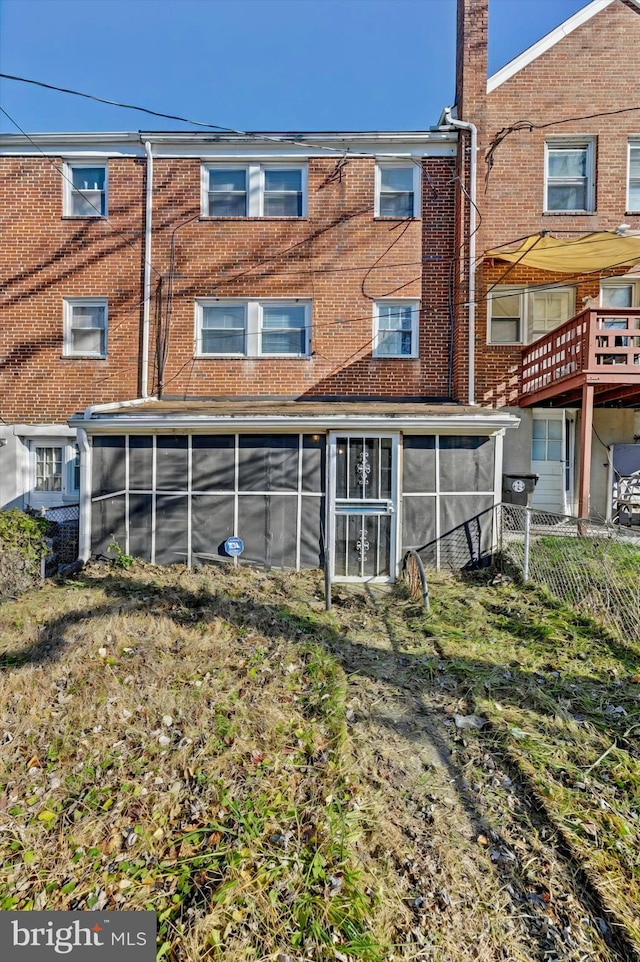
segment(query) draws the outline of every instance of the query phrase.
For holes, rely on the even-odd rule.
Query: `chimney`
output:
[[[456,103],[458,119],[474,123],[479,127],[483,127],[488,65],[488,0],[458,0],[457,7],[456,62]]]

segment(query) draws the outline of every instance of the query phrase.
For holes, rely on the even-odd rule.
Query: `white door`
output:
[[[330,437],[329,461],[330,469],[329,528],[330,535],[329,556],[332,579],[340,581],[391,581],[395,578],[397,550],[398,435],[365,435],[335,434]]]
[[[572,513],[573,507],[574,418],[570,411],[544,411],[533,412],[531,459],[531,470],[539,476],[531,502],[532,506],[541,510],[562,514]]]

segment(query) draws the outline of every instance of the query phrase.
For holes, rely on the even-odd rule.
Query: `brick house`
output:
[[[539,474],[533,505],[555,512],[637,521],[640,508],[640,158],[640,103],[636,78],[640,72],[640,4],[635,0],[595,0],[487,79],[487,38],[488,0],[459,0],[456,109],[442,119],[461,121],[461,168],[468,195],[475,190],[475,266],[461,278],[461,299],[474,303],[468,318],[466,306],[460,313],[473,337],[474,401],[519,412],[521,426],[505,438],[505,470]],[[469,237],[469,202],[460,192],[457,219]],[[478,158],[474,183],[470,151]],[[461,336],[458,353],[469,349]]]
[[[225,558],[228,537],[242,538],[245,559],[275,567],[313,567],[327,563],[335,579],[393,579],[405,548],[423,546],[430,561],[447,561],[442,535],[463,528],[471,564],[492,551],[492,506],[500,500],[503,436],[518,420],[508,410],[464,404],[469,378],[454,348],[451,271],[456,259],[455,194],[458,132],[450,126],[421,132],[282,134],[157,133],[0,136],[3,239],[3,320],[0,333],[0,505],[40,508],[80,503],[80,556],[105,553],[114,538],[125,552],[158,563],[207,564]]]

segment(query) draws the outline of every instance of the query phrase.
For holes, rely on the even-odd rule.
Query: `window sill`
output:
[[[418,355],[393,355],[385,354],[387,355],[377,354],[372,354],[372,359],[378,361],[388,361],[386,360],[397,361],[399,360],[404,361],[416,361],[420,359]]]
[[[61,360],[69,361],[78,360],[105,361],[109,359],[107,355],[65,354],[60,356]]]
[[[582,216],[594,216],[598,211],[572,210],[561,210],[555,211],[543,211],[542,216]]]
[[[278,222],[304,222],[308,220],[308,215],[296,216],[256,216],[252,215],[248,216],[231,216],[201,215],[199,219],[202,223],[211,221],[218,222],[269,222],[273,221]]]
[[[107,220],[107,215],[98,214],[82,215],[73,215],[63,214],[61,218],[64,221],[68,221]]]
[[[273,360],[306,361],[311,360],[312,355],[262,354],[255,355],[237,354],[214,354],[210,355],[204,354],[197,354],[193,357],[197,360],[224,361],[231,360],[249,361],[264,360]]]
[[[422,216],[416,215],[409,217],[397,217],[386,215],[374,215],[374,221],[393,222],[401,223],[414,221],[418,222],[422,220]]]

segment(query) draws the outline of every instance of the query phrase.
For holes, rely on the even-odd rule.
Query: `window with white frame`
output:
[[[373,356],[387,358],[412,358],[418,356],[418,335],[419,301],[397,300],[395,301],[379,301],[374,304],[374,325]]]
[[[634,279],[624,278],[618,279],[610,279],[606,281],[602,281],[600,287],[600,300],[601,306],[611,308],[634,308],[640,301],[640,281]]]
[[[204,357],[211,356],[230,356],[249,357],[272,356],[307,357],[310,350],[311,315],[311,302],[298,299],[274,300],[204,299],[196,302],[196,355]]]
[[[594,141],[590,138],[576,140],[548,140],[545,144],[545,211],[564,213],[578,212],[580,213],[595,211],[594,156]]]
[[[31,506],[36,508],[47,507],[79,498],[79,451],[77,446],[71,439],[51,438],[42,437],[29,442],[30,472],[30,489],[28,499]]]
[[[66,164],[64,185],[65,191],[64,214],[68,216],[81,217],[107,217],[107,164],[102,164],[73,162]]]
[[[209,217],[290,217],[297,218],[306,216],[307,168],[304,164],[249,163],[245,164],[204,164],[202,170],[202,215]]]
[[[65,357],[85,357],[104,358],[107,354],[107,298],[67,298],[64,302],[64,343],[63,352]]]
[[[375,216],[399,219],[419,216],[420,206],[420,165],[416,163],[399,163],[377,163],[376,170]]]
[[[529,343],[543,336],[573,316],[575,312],[575,289],[571,287],[530,290],[524,288],[504,285],[496,287],[488,294],[488,313],[489,343],[498,344],[512,344]]]
[[[640,140],[629,142],[628,167],[628,186],[627,211],[640,211]]]

